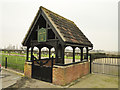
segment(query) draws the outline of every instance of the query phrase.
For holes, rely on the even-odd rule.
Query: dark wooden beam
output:
[[[56,58],[55,59],[56,64],[58,61],[58,42],[56,42],[55,51]]]
[[[88,47],[86,47],[86,58],[88,62]]]
[[[75,47],[71,47],[73,48],[73,62],[75,62]]]
[[[46,42],[37,42],[37,40],[32,40],[31,42],[31,46],[42,46],[40,47],[44,46],[49,47],[47,46],[51,47],[50,46],[56,47],[56,42],[58,42],[58,39],[52,39],[54,40],[49,40]]]
[[[80,47],[81,53],[81,61],[83,61],[83,47]]]
[[[31,61],[33,61],[33,55],[32,57],[33,53],[33,48],[35,47],[31,47]]]
[[[51,57],[51,48],[49,48],[49,60]]]
[[[29,59],[29,47],[27,45],[26,57],[26,61],[30,60]]]
[[[39,47],[39,61],[41,58],[41,47]]]
[[[67,46],[71,46],[80,47],[89,47],[93,48],[93,45],[89,45],[76,43],[68,42],[67,41],[65,42]]]
[[[46,41],[48,38],[48,24],[46,20],[45,19],[46,23],[46,31],[47,33],[46,38],[47,38]]]
[[[62,55],[62,64],[66,63],[64,61],[64,56],[65,46],[62,46],[62,51],[61,49],[62,53],[61,51]]]

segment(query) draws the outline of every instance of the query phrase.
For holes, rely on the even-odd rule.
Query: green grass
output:
[[[24,71],[24,69],[25,57],[18,56],[6,55],[2,55],[2,66],[5,66],[5,59],[7,56],[7,67],[10,67],[17,70]]]

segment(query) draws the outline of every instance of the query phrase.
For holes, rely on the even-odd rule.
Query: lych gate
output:
[[[87,62],[88,62],[88,52],[93,46],[92,44],[81,31],[75,24],[74,22],[67,19],[47,9],[43,7],[40,7],[32,23],[26,36],[23,41],[23,46],[27,46],[27,52],[26,59],[25,68],[24,72],[26,76],[36,78],[47,81],[57,84],[60,84],[61,82],[54,81],[58,79],[54,79],[56,76],[56,72],[57,72],[55,67],[59,68],[57,66],[57,65],[62,66],[66,66],[64,57],[65,49],[67,46],[71,46],[73,49],[73,63],[70,63],[74,65],[79,63],[83,63],[83,48],[86,48],[86,56],[84,61]],[[47,47],[49,50],[49,58],[47,59],[42,59],[41,56],[41,48],[44,48],[42,47]],[[81,59],[80,57],[80,62],[75,63],[75,49],[76,47],[80,48],[80,53]],[[34,47],[37,47],[39,50],[39,58],[35,58],[34,54],[33,56],[33,51]],[[51,48],[55,47],[55,57],[56,58],[52,59],[51,54]],[[31,60],[29,60],[29,50],[31,47]],[[67,83],[66,81],[65,85]],[[70,82],[69,80],[68,83]],[[84,67],[83,65],[82,67]],[[78,75],[77,77],[79,77]],[[48,76],[45,76],[46,75]]]

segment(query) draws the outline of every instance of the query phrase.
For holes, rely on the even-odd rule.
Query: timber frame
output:
[[[92,49],[93,47],[93,45],[86,37],[78,28],[73,22],[57,14],[56,14],[49,10],[41,6],[36,15],[28,31],[28,32],[25,37],[22,43],[24,45],[22,46],[27,46],[27,50],[26,61],[28,61],[29,57],[29,50],[31,47],[31,61],[33,61],[33,51],[34,47],[37,47],[39,50],[39,59],[41,59],[41,50],[43,47],[47,47],[49,50],[49,58],[52,58],[50,57],[51,53],[51,48],[55,47],[55,63],[65,64],[64,57],[65,49],[67,46],[71,46],[73,49],[73,62],[75,62],[75,49],[76,47],[80,48],[81,61],[83,61],[83,48],[86,48],[86,60],[88,60],[88,51]],[[46,29],[47,31],[47,38],[46,42],[38,42],[37,39],[37,31],[42,27]],[[73,35],[70,39],[70,35],[71,34],[71,35],[74,34]],[[69,29],[69,32],[66,31]],[[65,21],[65,25],[63,24]],[[76,33],[75,34],[74,31],[75,30]],[[76,32],[78,35],[77,37]],[[71,28],[70,30],[69,28]],[[76,37],[75,36],[76,34]]]

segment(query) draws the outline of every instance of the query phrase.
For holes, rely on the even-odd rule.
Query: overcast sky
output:
[[[118,1],[120,0],[1,0],[0,3],[0,39],[0,48],[3,48],[9,45],[9,44],[16,45],[20,46],[22,41],[24,38],[40,6],[42,6],[62,16],[75,22],[75,23],[87,37],[93,44],[94,45],[94,49],[98,49],[110,51],[117,51],[118,49]]]

